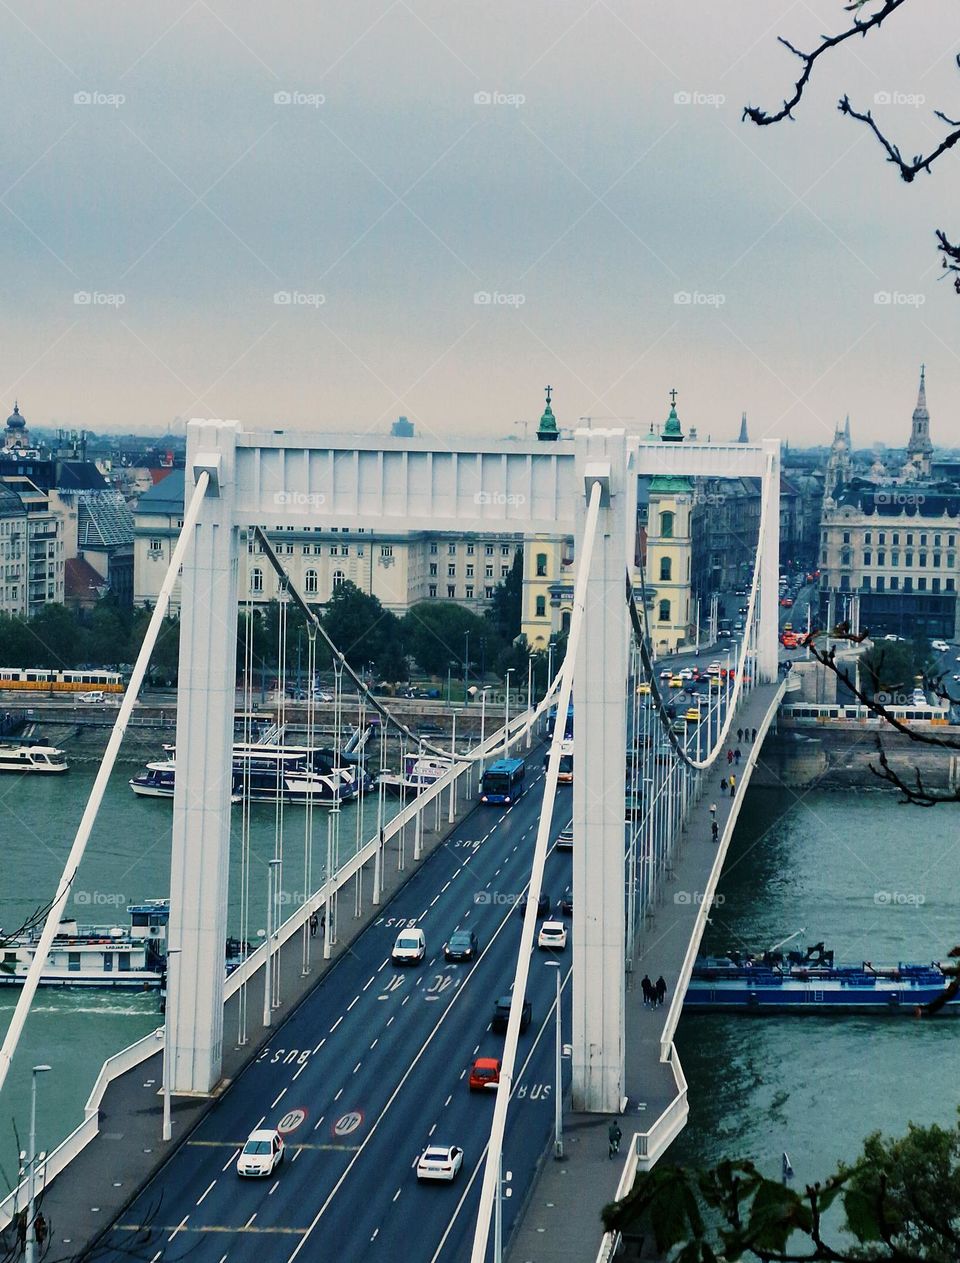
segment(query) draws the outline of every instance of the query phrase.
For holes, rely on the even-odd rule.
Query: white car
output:
[[[419,964],[424,960],[426,951],[424,932],[420,929],[409,929],[401,931],[398,935],[391,953],[391,959],[394,964]]]
[[[667,668],[661,670],[658,677],[662,680],[666,679],[669,680],[673,673],[671,669]]]
[[[538,948],[545,950],[564,950],[567,942],[567,927],[563,922],[555,921],[545,921],[540,930],[537,942]]]
[[[716,661],[709,663],[706,669],[706,674],[709,676],[720,675],[722,668],[720,663]]]
[[[274,1129],[253,1130],[239,1155],[236,1166],[237,1172],[241,1177],[265,1177],[271,1175],[284,1160],[284,1142],[278,1131]]]
[[[950,648],[949,644],[943,640],[933,640],[931,644],[932,649],[941,653],[948,652]]]
[[[435,1180],[452,1182],[460,1171],[463,1161],[463,1150],[456,1146],[444,1146],[430,1145],[422,1154],[417,1163],[416,1174],[418,1180]]]
[[[83,704],[100,705],[104,704],[107,695],[102,691],[91,691],[83,693],[78,696],[78,701]]]
[[[684,680],[693,680],[693,670],[689,667],[683,667],[678,673],[679,677]]]

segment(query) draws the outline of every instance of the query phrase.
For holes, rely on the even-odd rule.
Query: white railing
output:
[[[107,1059],[103,1064],[84,1108],[84,1121],[52,1151],[40,1168],[39,1189],[48,1184],[98,1135],[100,1106],[111,1082],[164,1049],[164,1027],[159,1027]],[[472,770],[472,763],[453,764],[445,774],[415,797],[384,827],[382,840],[376,835],[339,868],[330,881],[326,883],[281,925],[271,945],[271,956],[299,930],[330,895],[334,894],[374,857],[378,846],[384,846],[421,811],[449,788],[458,778]],[[227,979],[224,995],[226,1001],[263,966],[267,945],[261,944]],[[9,1225],[27,1197],[27,1184],[25,1180],[0,1202],[0,1232]],[[494,749],[504,740],[502,727],[474,749],[481,754]],[[522,729],[528,718],[528,712],[520,712],[510,723],[510,730]]]

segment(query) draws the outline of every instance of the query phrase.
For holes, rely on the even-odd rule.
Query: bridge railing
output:
[[[84,1108],[84,1121],[52,1150],[38,1169],[37,1194],[70,1164],[98,1134],[100,1107],[111,1082],[163,1050],[164,1028],[159,1027],[107,1059],[103,1064]],[[423,810],[445,792],[461,777],[471,773],[472,763],[454,765],[441,777],[411,800],[383,829],[383,839],[375,836],[339,867],[336,873],[280,926],[271,945],[271,955],[299,931],[325,900],[349,882],[363,866],[374,858],[378,846],[384,847]],[[264,965],[266,945],[262,944],[226,979],[225,1000],[229,998]],[[26,1205],[28,1182],[24,1180],[0,1201],[0,1232],[8,1227],[17,1213]],[[505,737],[501,726],[475,750],[482,755],[495,750]],[[510,721],[510,733],[523,729],[530,712],[521,712]]]

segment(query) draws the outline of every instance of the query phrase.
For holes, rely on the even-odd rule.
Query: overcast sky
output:
[[[0,399],[38,424],[159,432],[181,417],[215,416],[315,430],[383,430],[403,412],[425,433],[520,434],[523,420],[535,426],[549,381],[559,422],[644,427],[665,415],[672,386],[683,422],[716,439],[735,437],[745,408],[752,435],[821,443],[850,411],[855,443],[906,441],[921,359],[926,361],[933,441],[960,442],[960,299],[940,276],[934,228],[960,236],[960,177],[956,150],[912,187],[903,184],[865,128],[835,111],[844,89],[861,108],[888,94],[875,111],[908,155],[934,147],[945,131],[931,110],[960,114],[953,0],[914,0],[880,30],[822,63],[794,122],[760,130],[739,120],[744,102],[775,108],[791,88],[800,65],[775,40],[781,33],[804,48],[850,21],[841,0],[531,1],[469,5],[429,0],[351,0],[350,5],[172,0],[164,5],[9,0],[0,7],[4,144],[0,158],[0,260],[3,280]]]

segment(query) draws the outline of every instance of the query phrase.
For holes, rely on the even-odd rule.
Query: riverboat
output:
[[[64,773],[69,770],[65,752],[41,741],[14,744],[0,745],[0,772],[26,773],[47,775]]]

